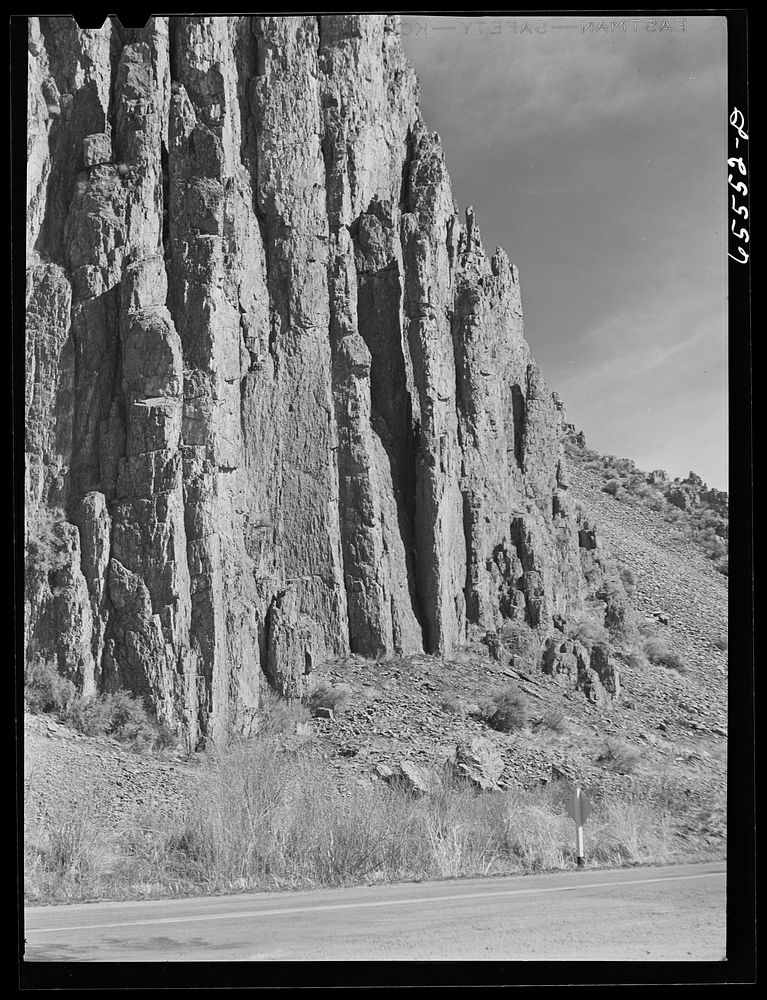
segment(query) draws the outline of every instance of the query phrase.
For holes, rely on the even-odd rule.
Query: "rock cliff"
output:
[[[613,692],[618,677],[560,630],[590,595],[601,594],[608,618],[625,597],[618,576],[569,498],[560,401],[548,391],[524,341],[518,274],[502,250],[486,255],[472,210],[459,220],[438,138],[420,119],[416,78],[402,53],[396,16],[334,15],[318,17],[155,17],[140,31],[109,19],[100,30],[80,30],[70,17],[29,18],[26,441],[27,560],[25,633],[28,656],[47,656],[86,693],[124,687],[146,696],[159,716],[190,739],[251,731],[265,682],[288,695],[300,693],[315,664],[352,651],[370,659],[423,651],[444,654],[509,622],[526,623],[547,645],[546,671],[568,673],[556,650],[594,685]]]

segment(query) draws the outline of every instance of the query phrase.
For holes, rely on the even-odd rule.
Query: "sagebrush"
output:
[[[27,710],[33,713],[63,712],[76,695],[76,688],[72,681],[62,676],[51,661],[38,658],[25,665],[24,680],[24,699]]]
[[[331,710],[335,715],[341,715],[349,705],[352,695],[352,690],[348,684],[333,685],[330,681],[324,678],[317,678],[312,684],[308,693],[305,697],[305,701],[311,713],[315,714],[319,708]]]
[[[660,665],[684,674],[688,668],[682,655],[671,649],[664,640],[658,637],[649,637],[642,643],[642,652],[651,663]]]
[[[524,694],[517,685],[510,684],[494,693],[491,697],[480,702],[479,709],[479,714],[490,727],[501,732],[511,732],[515,730],[524,728],[528,723],[528,711],[527,700]]]

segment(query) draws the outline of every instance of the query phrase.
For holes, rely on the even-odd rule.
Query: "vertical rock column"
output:
[[[485,629],[498,630],[508,618],[550,629],[554,612],[566,613],[579,602],[581,594],[577,534],[567,514],[563,457],[559,443],[560,407],[544,385],[524,339],[518,274],[501,249],[487,260],[472,209],[468,210],[458,249],[458,272],[453,328],[463,469],[462,483],[467,551],[467,601],[469,621]]]
[[[431,652],[446,652],[465,638],[465,555],[462,502],[459,489],[460,459],[455,393],[456,382],[451,331],[453,284],[455,214],[448,178],[437,137],[427,133],[422,126],[414,135],[414,151],[410,166],[407,208],[401,225],[405,278],[405,324],[419,400],[420,423],[415,512],[417,576],[426,647]]]
[[[49,657],[88,694],[96,688],[100,624],[96,620],[83,571],[80,534],[74,524],[84,477],[97,480],[98,448],[96,426],[112,389],[111,378],[96,386],[96,368],[112,372],[117,351],[115,286],[119,280],[119,250],[110,236],[120,230],[120,198],[110,190],[108,180],[95,170],[92,185],[86,146],[88,134],[108,132],[111,30],[80,32],[70,17],[29,19],[29,38],[27,294],[27,548],[36,554],[27,565],[26,635],[28,656]],[[102,227],[94,219],[108,203],[110,211]]]
[[[517,275],[502,250],[488,260],[482,247],[480,233],[471,209],[467,210],[466,229],[461,231],[458,249],[458,270],[452,328],[457,384],[457,402],[462,456],[461,481],[467,561],[467,616],[470,623],[492,631],[500,627],[505,619],[525,616],[525,598],[515,585],[523,572],[511,538],[511,521],[525,511],[525,489],[519,444],[523,430],[524,409],[513,404],[525,376],[529,355],[522,331],[522,316]]]
[[[390,19],[346,15],[321,18],[320,70],[324,133],[323,147],[330,239],[328,274],[335,416],[338,427],[339,505],[351,649],[366,656],[410,653],[422,650],[422,630],[418,620],[413,555],[414,449],[411,412],[401,328],[402,272],[398,233],[398,202],[409,121],[415,110],[412,100],[414,77],[390,49]]]
[[[145,694],[161,719],[177,726],[181,721],[192,745],[196,736],[194,665],[189,646],[189,583],[184,522],[181,441],[183,366],[180,338],[166,306],[167,286],[162,249],[163,189],[161,151],[166,132],[169,91],[166,20],[153,18],[145,30],[126,33],[115,71],[112,129],[100,142],[110,160],[102,168],[105,180],[121,190],[119,239],[116,243],[119,262],[119,358],[114,373],[114,398],[108,414],[99,425],[101,479],[110,501],[112,523],[108,581],[109,613],[103,661],[105,687],[124,687]],[[87,534],[88,513],[100,514],[96,497],[83,499],[83,533]],[[101,563],[98,533],[94,531],[90,547],[96,568]],[[99,218],[109,220],[110,212],[103,209]]]
[[[242,294],[252,276],[260,252],[249,177],[241,161],[241,127],[234,34],[240,20],[219,18],[181,18],[171,21],[173,74],[168,156],[170,204],[170,306],[180,334],[183,357],[183,468],[185,524],[191,595],[190,639],[195,663],[200,726],[216,740],[225,738],[233,731],[248,732],[254,723],[259,693],[258,601],[252,563],[245,546],[246,526],[243,507],[248,494],[243,457],[242,416],[242,380],[249,356],[240,317],[252,315],[255,290]]]
[[[257,18],[258,72],[250,91],[257,142],[257,203],[264,235],[270,308],[270,336],[259,379],[244,407],[250,474],[272,477],[268,503],[273,512],[280,549],[282,581],[272,603],[268,667],[278,687],[293,690],[302,679],[281,675],[309,668],[326,654],[348,653],[348,625],[338,513],[339,489],[336,450],[335,408],[331,382],[330,318],[328,284],[328,224],[322,147],[317,53],[319,41],[316,18],[288,16]],[[306,636],[310,636],[305,668],[283,649],[283,614]],[[280,595],[290,590],[289,601]]]

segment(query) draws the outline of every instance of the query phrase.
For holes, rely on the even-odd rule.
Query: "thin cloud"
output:
[[[690,18],[687,33],[590,37],[553,31],[533,38],[506,35],[463,37],[450,31],[404,41],[423,83],[423,111],[427,126],[441,133],[457,205],[473,203],[488,246],[502,245],[519,268],[527,338],[550,386],[560,393],[573,419],[601,437],[593,445],[631,458],[659,455],[656,465],[693,468],[721,486],[726,478],[726,145],[726,39],[723,18]]]

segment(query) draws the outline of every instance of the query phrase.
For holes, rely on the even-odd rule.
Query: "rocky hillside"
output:
[[[696,845],[708,843],[716,852],[724,849],[723,811],[726,800],[727,729],[727,582],[693,540],[675,537],[673,528],[658,512],[642,507],[632,508],[602,491],[602,477],[576,465],[571,469],[571,492],[623,561],[632,566],[639,623],[645,635],[662,638],[683,660],[682,671],[635,656],[627,645],[619,655],[621,690],[611,701],[598,706],[559,675],[541,674],[534,663],[512,665],[508,657],[495,658],[483,643],[466,646],[449,657],[419,654],[377,661],[350,655],[320,665],[316,675],[346,693],[346,704],[337,712],[289,716],[274,739],[289,759],[303,748],[342,790],[386,780],[392,772],[417,783],[463,746],[476,747],[478,770],[500,788],[538,788],[561,777],[580,783],[598,798],[604,791],[659,786],[684,799],[690,818],[688,856],[695,856]],[[206,770],[206,756],[167,751],[160,755],[136,755],[112,740],[88,738],[41,716],[28,716],[25,743],[28,806],[32,815],[62,815],[82,801],[84,787],[101,823],[116,828],[137,824],[136,816],[183,812]],[[508,684],[514,684],[526,702],[526,723],[506,734],[489,727],[476,710],[480,703]]]
[[[727,493],[713,488],[709,489],[700,476],[691,471],[686,478],[672,478],[663,470],[641,471],[631,459],[620,459],[610,455],[602,455],[588,447],[583,433],[569,423],[565,428],[565,449],[568,460],[582,473],[589,473],[589,484],[595,488],[601,486],[601,491],[630,507],[643,507],[660,513],[665,521],[672,526],[671,537],[689,539],[695,542],[723,576],[728,574],[729,498]]]
[[[252,733],[267,689],[297,697],[323,665],[353,661],[361,684],[376,685],[376,663],[443,663],[490,648],[502,669],[543,671],[601,706],[620,695],[620,666],[605,635],[636,638],[636,625],[621,573],[608,556],[593,523],[576,512],[563,447],[563,406],[546,387],[524,341],[518,275],[502,250],[486,254],[474,214],[457,214],[439,142],[420,118],[416,77],[404,57],[395,16],[155,17],[140,31],[109,20],[99,30],[80,30],[70,17],[29,18],[26,435],[26,651],[28,662],[50,661],[85,696],[128,688],[193,748],[203,738]]]
[[[322,764],[332,783],[347,790],[396,777],[418,787],[462,746],[476,750],[476,776],[495,788],[538,788],[561,777],[579,783],[597,795],[642,784],[673,790],[689,799],[690,838],[723,850],[723,812],[726,800],[728,619],[727,582],[693,536],[682,534],[665,513],[639,503],[631,505],[604,490],[604,475],[575,458],[570,469],[572,498],[614,553],[619,565],[632,567],[632,591],[641,635],[638,645],[623,642],[614,651],[620,665],[620,693],[600,705],[570,686],[565,676],[539,672],[537,659],[514,656],[486,641],[465,644],[449,656],[416,654],[375,660],[352,655],[327,661],[318,667],[316,678],[345,696],[336,711],[309,712],[301,703],[271,703],[287,710],[276,727],[266,711],[265,733],[289,758],[302,749]],[[101,824],[117,829],[137,823],[136,817],[182,814],[195,794],[210,759],[175,749],[148,756],[134,753],[113,738],[89,738],[46,716],[27,716],[25,736],[27,799],[31,816],[62,815],[82,805],[84,788]],[[526,703],[523,721],[510,732],[495,731],[482,717],[478,706],[507,685],[513,685]],[[676,669],[637,654],[643,637],[664,643],[681,658]]]
[[[310,761],[324,796],[335,796],[336,808],[359,808],[361,799],[384,809],[383,785],[395,783],[432,801],[433,779],[448,765],[462,769],[475,787],[508,791],[508,801],[527,808],[544,823],[557,823],[572,784],[581,784],[597,807],[597,827],[588,829],[591,864],[621,857],[635,862],[721,857],[726,845],[728,583],[691,532],[684,533],[666,511],[605,492],[605,473],[572,453],[569,488],[586,524],[611,546],[637,607],[638,642],[610,638],[613,654],[620,665],[620,690],[600,704],[572,687],[566,674],[540,672],[539,648],[510,653],[508,629],[457,649],[449,656],[418,654],[373,660],[355,655],[325,661],[314,674],[314,692],[326,690],[326,704],[310,695],[300,702],[269,698],[260,716],[260,746],[279,756],[282,781],[307,780],[301,769]],[[41,851],[46,831],[70,823],[74,829],[101,831],[103,857],[98,877],[47,882],[30,862],[29,898],[36,900],[226,891],[246,884],[216,880],[210,873],[179,872],[175,845],[195,814],[195,802],[221,784],[216,752],[190,755],[179,748],[139,755],[114,738],[85,736],[47,716],[30,714],[25,721],[25,799],[28,842]],[[500,691],[512,689],[519,711],[509,732],[492,727],[483,708]],[[530,851],[522,867],[557,862]],[[665,647],[669,655],[655,662],[642,649]]]

